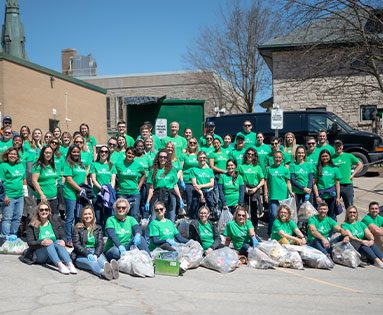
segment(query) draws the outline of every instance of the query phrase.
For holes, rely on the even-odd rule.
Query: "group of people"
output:
[[[61,248],[73,247],[74,262],[80,268],[88,269],[109,279],[118,277],[117,261],[132,245],[148,252],[156,247],[174,251],[175,244],[189,241],[179,234],[174,224],[177,218],[186,216],[192,220],[190,235],[201,243],[206,253],[230,243],[244,256],[249,246],[256,246],[261,239],[255,234],[265,206],[269,208],[268,235],[281,242],[312,245],[328,255],[330,246],[328,238],[332,232],[339,232],[343,241],[350,241],[362,251],[378,266],[383,266],[383,255],[372,240],[382,235],[382,216],[370,214],[369,224],[359,222],[353,213],[358,212],[353,205],[353,178],[364,165],[355,157],[343,151],[343,143],[337,139],[333,146],[328,145],[326,131],[319,131],[317,139],[309,137],[305,145],[297,145],[294,133],[288,132],[283,140],[273,137],[268,145],[262,133],[253,133],[251,121],[244,121],[242,130],[236,135],[216,135],[213,121],[206,124],[206,134],[196,140],[190,127],[180,136],[178,122],[170,122],[170,134],[162,140],[153,134],[151,122],[144,122],[136,141],[126,133],[127,127],[124,121],[117,122],[117,135],[108,139],[107,144],[98,146],[95,138],[91,135],[89,126],[84,123],[72,134],[57,127],[51,132],[43,133],[38,127],[31,131],[28,126],[22,126],[19,133],[12,130],[12,118],[5,115],[1,132],[0,151],[2,157],[0,167],[2,210],[1,233],[10,240],[16,239],[23,213],[25,197],[36,199],[38,206],[27,222],[26,232],[32,260],[41,263],[50,260],[64,273],[76,273],[71,259]],[[291,210],[279,202],[289,197],[295,197],[298,208],[305,200],[310,200],[318,209],[319,214],[309,220],[307,238],[291,218]],[[232,212],[234,220],[225,227],[226,244],[222,244],[215,224],[223,210]],[[341,198],[346,208],[346,221],[339,227],[335,217],[342,211]],[[140,225],[148,220],[149,224],[145,236]],[[103,243],[103,235],[107,236],[107,243]]]

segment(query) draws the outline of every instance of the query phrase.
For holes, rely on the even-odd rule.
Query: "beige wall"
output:
[[[13,126],[16,131],[24,124],[28,125],[32,129],[37,127],[41,128],[44,132],[48,131],[49,125],[49,119],[56,119],[60,121],[59,126],[62,131],[68,131],[72,132],[78,130],[80,124],[84,122],[88,124],[92,135],[95,136],[98,142],[102,143],[106,141],[106,97],[103,93],[57,78],[51,83],[51,74],[40,72],[3,59],[0,63],[0,109],[2,116],[7,115],[11,115],[13,119]],[[67,116],[71,121],[66,122],[66,92],[67,94]],[[55,108],[58,113],[54,116],[52,110]]]

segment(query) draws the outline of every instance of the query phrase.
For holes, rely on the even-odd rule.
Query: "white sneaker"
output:
[[[110,263],[113,273],[113,277],[114,279],[118,279],[119,277],[119,267],[118,262],[114,259],[112,259]]]
[[[381,269],[383,269],[383,263],[381,262],[375,262],[374,265],[375,266]]]
[[[59,262],[58,266],[57,266],[60,273],[68,275],[69,273],[70,275],[70,270],[61,262]]]
[[[72,262],[71,262],[67,264],[67,268],[68,268],[71,274],[76,274],[78,273],[76,268],[75,267]]]
[[[109,262],[105,262],[104,265],[103,272],[102,270],[102,275],[106,280],[110,280],[109,281],[113,279],[113,271],[111,266]]]

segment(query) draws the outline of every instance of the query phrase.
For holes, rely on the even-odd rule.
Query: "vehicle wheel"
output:
[[[363,153],[357,152],[350,152],[355,156],[363,163],[363,167],[361,171],[356,175],[356,177],[360,177],[365,175],[368,170],[368,165],[365,165],[369,163],[367,158]]]

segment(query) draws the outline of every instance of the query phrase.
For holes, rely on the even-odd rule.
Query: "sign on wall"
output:
[[[157,118],[155,124],[155,132],[156,136],[160,138],[161,139],[167,136],[167,119],[159,118]]]

